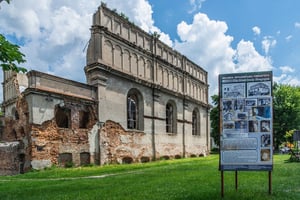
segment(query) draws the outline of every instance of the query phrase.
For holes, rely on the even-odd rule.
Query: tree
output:
[[[220,115],[219,108],[219,97],[218,95],[214,95],[210,98],[212,98],[212,102],[214,107],[212,108],[210,113],[211,123],[211,128],[212,128],[211,132],[211,136],[213,137],[215,144],[220,145],[220,118],[219,113]]]
[[[6,39],[1,33],[0,36],[0,65],[2,68],[2,69],[6,71],[11,70],[18,72],[24,72],[28,71],[26,69],[22,67],[18,67],[17,64],[20,64],[26,62],[25,58],[24,60],[25,55],[24,54],[20,52],[19,48],[21,48],[17,45],[13,44],[6,40]],[[10,3],[10,0],[5,0],[8,3]],[[0,4],[3,1],[3,0],[0,0]]]
[[[295,131],[296,130],[291,130],[287,131],[285,135],[284,134],[284,138],[286,139],[286,142],[291,143],[293,143],[293,135]]]
[[[10,1],[11,0],[5,0],[9,5]],[[0,0],[0,4],[1,3],[3,0]]]
[[[5,38],[1,33],[0,35],[0,65],[5,71],[12,70],[18,72],[24,72],[28,71],[26,69],[22,67],[18,67],[17,64],[23,63],[27,60],[24,59],[24,54],[19,51],[19,47],[20,48],[18,45],[12,44],[8,41]]]
[[[298,87],[288,85],[278,84],[275,83],[273,89],[273,96],[274,98],[273,103],[274,119],[273,123],[274,141],[274,145],[277,150],[280,144],[286,141],[285,134],[292,130],[299,129],[300,121],[300,88]]]

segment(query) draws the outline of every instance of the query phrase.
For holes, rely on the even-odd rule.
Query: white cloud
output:
[[[174,47],[196,63],[201,66],[208,71],[209,77],[208,77],[210,85],[210,94],[216,94],[218,87],[218,75],[222,73],[228,73],[234,71],[235,65],[232,61],[235,51],[231,46],[231,42],[233,41],[233,37],[225,34],[228,29],[227,24],[221,21],[210,20],[207,15],[202,13],[199,13],[194,16],[193,22],[190,25],[183,21],[177,27],[177,31],[181,41],[176,41]]]
[[[191,13],[192,13],[198,10],[202,7],[202,3],[203,3],[207,0],[190,0],[190,5],[191,3],[192,9],[188,12]]]
[[[273,81],[274,79],[274,83],[275,82],[283,84],[295,86],[299,86],[300,85],[300,81],[297,77],[290,75],[284,74],[282,74],[278,77],[274,76]]]
[[[27,63],[24,65],[29,69],[33,69],[54,74],[72,79],[77,78],[76,81],[85,81],[85,77],[82,74],[85,63],[85,55],[82,51],[88,41],[90,34],[89,30],[92,19],[92,15],[100,4],[100,0],[91,1],[87,4],[84,0],[79,0],[75,3],[71,0],[40,0],[38,4],[35,0],[27,0],[25,4],[23,0],[14,0],[8,5],[2,8],[0,14],[0,30],[7,35],[15,35],[18,39],[22,39],[25,43],[21,45],[21,50],[26,56]],[[60,70],[69,65],[73,62],[72,70]],[[70,60],[67,55],[74,55]]]
[[[272,70],[272,62],[270,58],[269,57],[265,57],[259,54],[256,50],[252,42],[248,41],[241,40],[238,44],[237,46],[235,59],[237,64],[236,67],[236,72],[246,72],[261,71],[265,71]]]
[[[126,14],[130,21],[133,21],[137,26],[141,27],[144,31],[149,32],[151,33],[156,32],[161,35],[159,39],[171,47],[173,46],[173,43],[168,34],[162,32],[159,28],[154,26],[154,21],[152,17],[152,15],[153,11],[151,6],[148,1],[144,0],[129,0],[125,1],[115,0],[107,0],[107,5],[109,8],[113,8],[117,10],[117,12]]]
[[[254,33],[254,35],[260,35],[261,31],[259,27],[258,26],[254,26],[252,29],[252,30]]]
[[[276,47],[275,46],[277,42],[273,37],[269,36],[265,36],[262,42],[262,47],[265,52],[266,55],[270,54],[269,53],[270,48]]]
[[[278,68],[282,71],[281,72],[279,76],[274,76],[273,80],[278,83],[290,85],[295,86],[300,86],[300,82],[299,78],[296,73],[295,74],[296,69],[290,66],[282,66]]]
[[[209,19],[207,15],[199,13],[194,16],[193,22],[189,24],[182,22],[177,26],[177,31],[181,41],[177,41],[175,44],[175,48],[208,71],[210,88],[210,95],[217,94],[218,88],[218,75],[225,73],[247,72],[260,71],[267,71],[273,69],[271,58],[260,55],[256,50],[252,42],[241,40],[238,44],[236,49],[232,48],[231,44],[233,40],[233,37],[226,34],[228,28],[226,23],[222,21],[217,21]]]
[[[279,67],[282,72],[285,73],[292,73],[296,70],[295,69],[289,66],[283,66]]]
[[[85,23],[81,18],[82,16],[70,7],[63,6],[57,10],[55,10],[51,19],[52,25],[52,26],[51,30],[48,30],[49,32],[48,42],[52,44],[52,45],[59,46],[68,45],[66,44],[72,43],[77,39],[88,39],[89,33],[89,29],[85,29],[90,25],[86,22],[91,21],[87,19]]]
[[[28,0],[24,5],[24,2],[19,0],[15,0],[8,4],[1,4],[2,8],[0,14],[0,28],[4,34],[15,34],[18,38],[25,37],[38,37],[40,32],[39,28],[41,24],[42,18],[41,14],[47,13],[47,9],[49,1],[42,0],[38,3]]]
[[[300,22],[295,22],[294,26],[296,27],[294,28],[300,28]]]
[[[279,29],[276,33],[277,36],[278,34],[278,37],[281,33],[281,31]]]
[[[294,36],[291,35],[289,35],[285,38],[288,43],[292,38]]]

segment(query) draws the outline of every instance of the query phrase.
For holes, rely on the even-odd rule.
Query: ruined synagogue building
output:
[[[204,156],[209,153],[210,134],[207,72],[181,54],[160,41],[157,33],[149,34],[130,22],[125,16],[107,8],[105,4],[101,4],[93,17],[93,23],[91,29],[91,35],[87,50],[85,72],[87,84],[70,80],[33,70],[25,74],[20,74],[10,71],[4,71],[2,111],[4,115],[1,121],[0,144],[0,175],[8,175],[22,173],[32,169],[42,169],[55,165],[64,167],[70,165],[78,166],[93,164],[99,165],[117,163],[147,162],[162,159],[169,159]]]

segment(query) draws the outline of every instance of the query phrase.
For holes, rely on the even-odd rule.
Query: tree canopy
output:
[[[18,72],[24,72],[28,71],[24,68],[17,65],[23,63],[27,60],[24,59],[25,55],[24,54],[20,52],[19,48],[21,48],[17,45],[13,44],[6,40],[6,39],[1,33],[0,36],[0,65],[5,71],[12,70]]]
[[[25,72],[27,71],[25,68],[17,66],[20,64],[26,62],[24,54],[20,52],[19,48],[21,48],[19,46],[11,43],[3,36],[5,35],[0,34],[0,68],[1,66],[4,71],[12,70],[18,72]],[[8,3],[10,3],[10,0],[5,0]],[[3,1],[3,0],[0,0],[0,4]]]
[[[7,3],[10,3],[10,0],[5,0]],[[0,0],[0,4],[1,3],[3,0]]]
[[[286,141],[285,135],[290,131],[299,129],[300,125],[300,87],[280,84],[274,84],[273,91],[273,106],[274,116],[273,126],[274,134],[274,144],[277,149],[280,144]]]
[[[214,107],[212,108],[210,113],[211,123],[211,136],[213,137],[215,144],[219,146],[220,144],[220,122],[219,113],[220,115],[219,108],[219,97],[218,95],[214,95],[210,98],[212,98],[212,102]]]

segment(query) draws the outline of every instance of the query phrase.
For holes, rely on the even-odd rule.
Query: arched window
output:
[[[128,128],[131,129],[137,129],[138,115],[138,100],[136,95],[134,94],[130,94],[132,95],[128,95],[127,100],[127,112]]]
[[[85,130],[88,126],[89,120],[89,112],[84,111],[80,111],[79,114],[79,128],[84,128]]]
[[[13,119],[15,120],[19,120],[19,114],[15,107],[13,107],[11,113],[12,111]]]
[[[192,135],[200,135],[200,122],[199,111],[196,109],[194,109],[192,113]]]
[[[173,102],[169,102],[168,104],[167,102],[166,109],[166,132],[169,133],[176,133],[177,131],[177,123],[176,125],[177,117],[176,118],[177,114],[177,113],[175,104]]]
[[[143,108],[143,100],[142,96],[139,91],[135,89],[131,89],[128,93],[127,98],[127,127],[128,129],[132,129],[143,130],[143,117],[144,113]]]

